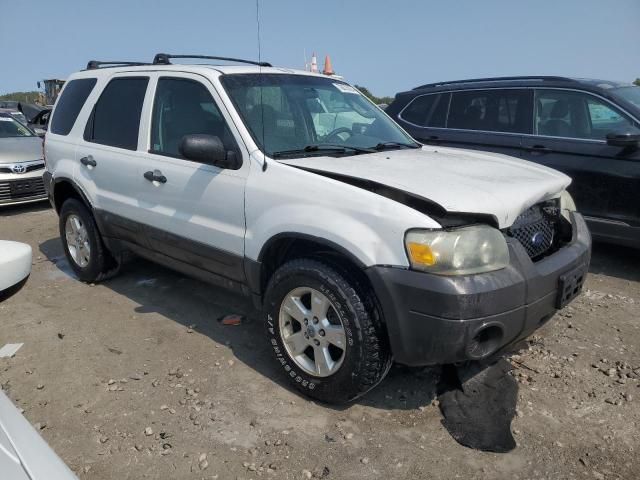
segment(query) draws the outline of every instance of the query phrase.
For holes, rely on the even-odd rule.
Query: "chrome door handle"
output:
[[[148,171],[143,174],[144,178],[149,181],[154,182],[162,183],[163,184],[167,182],[167,178],[163,175],[162,176],[162,172],[158,170],[153,170],[155,171]]]
[[[88,166],[96,167],[97,165],[97,163],[91,155],[90,155],[80,158],[80,161],[83,165]]]

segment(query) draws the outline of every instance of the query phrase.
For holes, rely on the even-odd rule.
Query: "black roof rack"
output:
[[[248,60],[234,58],[214,56],[198,55],[175,55],[163,53],[159,53],[155,55],[153,63],[155,65],[167,65],[171,64],[170,59],[174,58],[183,59],[192,58],[196,59],[217,60],[255,65],[265,67],[271,67],[272,65],[267,62],[259,62]]]
[[[576,80],[571,78],[558,76],[513,76],[509,77],[494,77],[470,79],[453,81],[437,82],[429,84],[425,84],[414,88],[413,90],[417,90],[426,88],[450,85],[470,83],[493,82],[527,80],[554,81],[576,82]]]
[[[151,65],[148,63],[140,62],[118,61],[102,61],[92,60],[87,63],[86,69],[90,70],[102,68],[113,68],[123,66],[132,66]]]

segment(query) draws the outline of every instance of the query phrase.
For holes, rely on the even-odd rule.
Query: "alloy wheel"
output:
[[[346,351],[346,336],[342,320],[335,307],[329,299],[321,292],[309,287],[299,287],[289,292],[284,298],[281,305],[279,317],[279,329],[281,338],[287,352],[296,365],[310,375],[318,377],[327,377],[337,372],[344,360]]]
[[[79,267],[84,268],[89,264],[91,251],[87,230],[81,218],[77,214],[72,214],[67,217],[65,224],[65,236],[68,250],[73,260]]]

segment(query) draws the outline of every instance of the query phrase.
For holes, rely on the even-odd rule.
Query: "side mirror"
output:
[[[183,136],[179,148],[180,154],[187,159],[216,166],[227,169],[238,169],[240,164],[234,151],[227,151],[219,137],[206,134],[192,134]]]
[[[0,302],[8,298],[20,290],[25,283],[31,272],[32,254],[32,250],[29,245],[17,242],[0,240]]]
[[[608,145],[618,147],[626,148],[630,148],[637,149],[640,145],[640,134],[633,133],[627,132],[614,132],[606,135],[606,140]]]

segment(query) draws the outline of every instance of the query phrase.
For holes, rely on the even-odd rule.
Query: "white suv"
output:
[[[71,266],[83,282],[101,281],[116,272],[124,252],[132,252],[211,283],[250,295],[265,313],[266,332],[276,360],[295,386],[318,400],[337,403],[357,398],[381,381],[393,360],[413,366],[485,359],[534,331],[580,292],[590,261],[591,238],[565,190],[571,179],[542,166],[496,154],[419,145],[388,116],[348,84],[338,78],[235,60],[235,66],[170,64],[171,55],[159,54],[152,64],[106,64],[91,61],[87,69],[71,76],[57,102],[45,143],[46,168],[45,181],[51,202],[60,216],[60,234]]]

